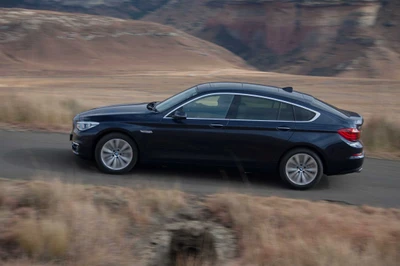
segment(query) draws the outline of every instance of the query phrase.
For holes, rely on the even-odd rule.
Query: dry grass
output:
[[[383,265],[397,265],[400,258],[400,211],[393,209],[383,209],[367,207],[351,207],[325,203],[316,203],[308,201],[277,198],[261,198],[231,194],[210,196],[205,203],[215,216],[224,224],[233,228],[238,233],[241,262],[237,265],[289,265],[305,266],[324,265],[328,266],[351,265],[370,266]]]
[[[389,122],[382,118],[372,118],[366,125],[363,130],[362,135],[362,139],[366,146],[369,152],[376,156],[382,157],[386,157],[391,154],[393,158],[400,158],[400,128],[397,124]]]
[[[187,195],[178,191],[168,191],[147,189],[141,190],[117,187],[101,187],[63,184],[57,181],[50,182],[34,181],[12,181],[2,180],[0,188],[0,265],[142,265],[136,243],[149,236],[139,234],[145,231],[147,226],[157,224],[164,225],[165,218],[188,206]],[[235,263],[228,265],[284,265],[312,266],[321,265],[331,266],[352,265],[359,266],[397,265],[400,258],[400,210],[375,208],[366,206],[358,207],[342,206],[328,203],[270,197],[263,198],[229,193],[209,196],[203,203],[211,212],[212,216],[222,224],[233,229],[238,238],[238,258]]]
[[[14,232],[18,245],[31,257],[63,258],[66,254],[69,243],[69,233],[67,225],[64,221],[60,221],[48,219],[39,220],[35,217],[32,217],[18,222],[14,229]]]
[[[20,265],[49,265],[53,263],[67,265],[136,265],[139,260],[135,251],[135,239],[132,235],[132,231],[136,228],[142,228],[153,223],[154,217],[164,217],[185,206],[185,195],[178,191],[136,190],[120,188],[95,187],[63,184],[57,181],[47,182],[38,181],[16,182],[1,181],[0,200],[0,265]]]
[[[3,102],[0,106],[0,122],[37,128],[42,128],[56,130],[60,130],[70,128],[72,118],[78,113],[87,109],[76,100],[72,99],[61,99],[54,97],[28,97],[13,95],[8,95],[1,98]]]

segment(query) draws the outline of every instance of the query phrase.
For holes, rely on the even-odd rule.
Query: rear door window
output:
[[[281,103],[280,106],[279,115],[278,120],[283,121],[294,121],[295,119],[294,115],[293,106],[289,104],[283,103]]]
[[[309,121],[313,119],[316,114],[313,112],[303,108],[297,106],[293,106],[294,108],[295,117],[296,121]]]
[[[250,96],[241,96],[239,101],[237,110],[236,119],[245,120],[277,120],[280,106],[280,102],[268,99]]]

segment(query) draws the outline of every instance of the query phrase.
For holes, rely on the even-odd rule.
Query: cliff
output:
[[[395,14],[400,10],[396,5],[397,0],[385,1],[394,8],[386,8],[387,12],[382,14],[384,2],[376,0],[355,0],[351,1],[337,0],[305,0],[301,1],[255,0],[235,0],[231,1],[215,0],[202,0],[194,2],[189,0],[181,0],[166,5],[155,12],[146,16],[144,20],[155,21],[174,26],[204,39],[211,41],[228,49],[245,59],[248,63],[262,70],[297,74],[331,76],[341,75],[359,77],[384,78],[398,78],[400,72],[392,69],[400,65],[399,53],[396,49],[399,40],[384,34],[382,28],[390,27],[391,32],[400,32],[397,23],[400,18],[392,16],[391,24],[380,22],[388,17],[387,13]]]

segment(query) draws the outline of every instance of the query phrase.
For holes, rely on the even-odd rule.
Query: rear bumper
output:
[[[364,158],[364,152],[362,156],[352,157],[342,161],[338,161],[329,165],[329,171],[325,174],[328,175],[341,175],[353,173],[359,173],[361,172],[363,168]]]

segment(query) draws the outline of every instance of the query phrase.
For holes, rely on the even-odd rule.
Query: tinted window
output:
[[[308,121],[312,119],[315,115],[315,113],[300,107],[294,106],[295,114],[296,121]]]
[[[285,103],[281,103],[280,108],[280,110],[278,120],[290,121],[294,121],[295,119],[294,117],[293,106]]]
[[[240,100],[236,117],[237,119],[258,120],[275,120],[277,119],[280,106],[280,102],[262,98],[247,96],[240,96]]]
[[[188,118],[225,118],[229,110],[232,101],[234,96],[226,94],[227,95],[217,95],[207,96],[189,103],[179,109],[186,113]]]

